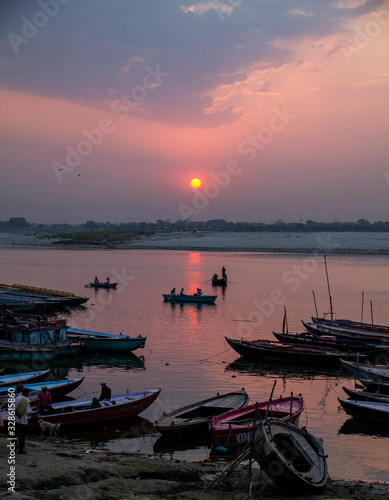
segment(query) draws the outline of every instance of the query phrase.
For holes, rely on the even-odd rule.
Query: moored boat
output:
[[[162,294],[165,302],[177,302],[184,303],[188,302],[199,303],[214,304],[218,295],[190,295],[170,294]]]
[[[389,347],[389,333],[367,329],[362,329],[352,328],[327,324],[322,324],[311,322],[302,321],[302,323],[307,330],[312,333],[319,336],[322,335],[332,335],[342,339],[354,339],[363,341],[367,341],[371,343],[382,343],[384,346]]]
[[[44,415],[44,420],[53,423],[60,423],[65,426],[76,425],[91,425],[131,418],[136,416],[145,410],[156,400],[160,393],[161,389],[150,390],[128,393],[113,395],[109,401],[99,401],[95,398],[82,399],[56,403],[52,403],[52,409],[50,413]],[[38,428],[41,415],[37,412],[31,414],[27,424],[29,428]],[[8,424],[8,412],[3,410],[2,415],[5,426]]]
[[[249,405],[242,408],[232,410],[212,419],[209,426],[211,437],[214,445],[228,447],[245,445],[252,440],[253,434],[259,427],[262,423],[265,417],[276,418],[296,423],[304,409],[304,404],[302,395],[301,394],[296,397],[283,397]]]
[[[4,387],[12,385],[15,385],[19,383],[25,383],[41,379],[50,373],[50,369],[45,370],[28,372],[3,375],[0,378],[0,387]]]
[[[284,362],[292,364],[320,364],[330,366],[339,366],[340,360],[346,354],[336,350],[318,347],[306,347],[266,340],[258,340],[248,341],[240,339],[225,338],[227,342],[236,352],[242,356],[256,361],[277,362]],[[357,354],[351,353],[346,356],[356,360]]]
[[[361,380],[364,379],[374,380],[389,383],[389,365],[374,365],[348,361],[341,358],[341,363],[343,367],[350,372],[357,378]]]
[[[156,429],[162,434],[170,433],[178,437],[183,436],[188,433],[203,431],[208,434],[208,427],[212,418],[233,409],[239,408],[247,405],[248,401],[248,395],[243,388],[239,391],[232,392],[225,394],[218,394],[214,397],[202,400],[183,407],[162,416],[156,423]]]
[[[114,352],[118,353],[131,352],[139,348],[143,348],[148,337],[143,337],[140,335],[137,337],[133,337],[127,336],[121,333],[118,335],[101,332],[79,329],[73,328],[69,328],[67,332],[68,338],[82,342],[82,349],[84,350],[98,352]]]
[[[389,424],[389,403],[384,402],[364,401],[345,399],[338,398],[339,402],[346,413],[354,418],[363,420],[372,421],[376,421],[382,423]]]
[[[377,392],[373,392],[362,390],[356,390],[350,389],[346,387],[343,387],[344,392],[348,395],[350,399],[358,401],[367,401],[378,402],[389,403],[389,395],[381,394]]]
[[[66,395],[78,388],[83,381],[85,377],[82,377],[77,379],[64,380],[52,381],[45,381],[44,384],[38,383],[24,384],[24,387],[29,390],[29,399],[36,396],[40,391],[43,385],[45,385],[53,398]],[[15,384],[7,386],[0,388],[0,403],[4,402],[8,399],[9,391],[14,389],[16,390]]]
[[[277,419],[271,419],[264,422],[255,433],[253,449],[253,453],[260,466],[273,481],[278,486],[295,494],[299,492],[310,492],[322,489],[326,484],[328,477],[327,465],[323,447],[322,440],[315,437],[304,428],[300,428],[287,422]]]

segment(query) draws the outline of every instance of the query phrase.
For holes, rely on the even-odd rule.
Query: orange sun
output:
[[[190,183],[192,188],[198,188],[201,186],[201,182],[200,179],[196,178],[195,178],[193,179],[192,179]]]

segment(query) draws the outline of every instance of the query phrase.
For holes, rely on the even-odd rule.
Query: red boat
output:
[[[28,420],[28,427],[36,429],[39,425],[39,419],[42,418],[46,421],[52,423],[60,423],[65,426],[72,425],[89,425],[97,423],[102,423],[135,417],[148,408],[156,399],[159,396],[161,389],[157,389],[114,395],[113,395],[109,401],[99,401],[95,398],[75,400],[57,403],[52,404],[53,413],[47,414],[42,417],[39,413],[33,413]],[[7,412],[2,412],[5,426],[8,422],[8,416]]]
[[[223,446],[227,447],[244,445],[252,439],[253,434],[260,426],[264,418],[276,418],[293,423],[297,422],[304,408],[303,396],[300,394],[296,397],[286,397],[254,404],[230,411],[216,417],[211,421],[209,427],[212,440],[215,446]]]

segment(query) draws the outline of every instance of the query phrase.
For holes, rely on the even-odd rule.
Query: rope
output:
[[[227,348],[227,349],[217,354],[216,354],[213,356],[199,360],[197,360],[198,362],[207,361],[210,359],[211,359],[225,353],[225,352],[230,351],[230,348]]]

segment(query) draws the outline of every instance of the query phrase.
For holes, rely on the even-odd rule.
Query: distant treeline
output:
[[[83,224],[76,225],[64,224],[54,224],[50,225],[31,223],[27,221],[22,217],[14,217],[6,221],[0,221],[0,229],[23,230],[27,229],[45,231],[158,231],[235,231],[246,232],[250,231],[269,232],[347,232],[389,232],[389,221],[384,222],[380,221],[372,223],[364,219],[360,219],[356,222],[331,222],[325,223],[308,220],[304,223],[300,222],[288,223],[279,220],[271,224],[256,222],[229,222],[222,219],[214,219],[206,221],[179,220],[175,222],[168,220],[158,220],[154,223],[150,222],[135,222],[123,223],[97,222],[90,220]]]

